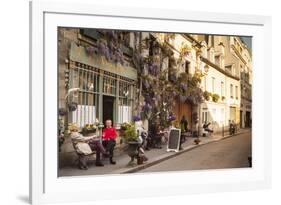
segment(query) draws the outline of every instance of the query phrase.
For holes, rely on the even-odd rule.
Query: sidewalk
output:
[[[168,159],[179,155],[190,150],[203,145],[213,142],[217,141],[222,140],[231,136],[226,133],[224,137],[220,134],[214,134],[209,137],[201,137],[199,138],[201,141],[199,145],[195,145],[193,142],[195,138],[190,137],[185,140],[187,141],[181,145],[183,149],[178,152],[166,152],[167,145],[162,145],[162,149],[151,149],[145,152],[146,156],[148,157],[148,161],[141,165],[128,166],[128,163],[130,160],[129,156],[125,152],[121,153],[115,157],[117,164],[113,165],[109,164],[108,159],[104,159],[103,162],[105,166],[103,167],[97,167],[94,165],[94,161],[89,161],[89,170],[79,170],[75,165],[62,168],[59,171],[59,176],[70,176],[93,175],[115,174],[132,173],[148,167]],[[240,129],[234,136],[246,132],[250,132],[250,129]]]

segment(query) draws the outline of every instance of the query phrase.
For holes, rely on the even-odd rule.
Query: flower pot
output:
[[[96,129],[83,129],[82,132],[83,135],[91,135],[95,133],[96,133]]]
[[[195,139],[194,142],[197,146],[201,141],[199,139]]]
[[[77,103],[73,102],[72,102],[68,104],[68,108],[70,112],[72,112],[76,110],[78,105]]]
[[[130,141],[132,142],[128,142],[128,150],[127,152],[128,156],[132,158],[132,160],[138,155],[138,151],[139,143],[134,141]]]

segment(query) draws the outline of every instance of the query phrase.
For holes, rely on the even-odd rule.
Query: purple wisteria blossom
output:
[[[136,115],[134,117],[133,115],[133,120],[134,122],[142,120],[141,119],[141,117]]]

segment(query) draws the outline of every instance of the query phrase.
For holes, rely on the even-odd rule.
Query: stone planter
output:
[[[130,141],[132,142],[128,142],[128,148],[127,153],[128,155],[131,159],[129,163],[127,164],[129,165],[133,165],[134,161],[134,160],[138,155],[138,153],[139,143],[135,141]]]

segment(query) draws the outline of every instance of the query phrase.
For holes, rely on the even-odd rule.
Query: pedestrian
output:
[[[153,124],[151,132],[152,134],[152,140],[153,144],[152,142],[154,148],[156,148],[161,149],[162,147],[161,145],[162,141],[162,137],[164,134],[164,133],[161,128],[160,123],[156,122],[156,124]]]
[[[185,115],[183,115],[181,120],[180,123],[180,127],[182,131],[183,132],[187,132],[188,130],[188,122],[185,117]]]
[[[105,154],[106,156],[106,152],[99,140],[95,134],[93,134],[90,136],[83,136],[80,132],[79,134],[79,129],[77,125],[73,124],[69,127],[71,134],[70,134],[73,145],[75,150],[78,155],[78,167],[81,169],[86,170],[88,169],[87,162],[87,156],[93,153],[93,151],[96,151],[96,161],[95,165],[98,166],[104,166],[101,161],[100,154],[101,153]]]
[[[115,164],[117,163],[113,160],[114,150],[116,144],[117,132],[115,128],[113,127],[112,126],[112,120],[109,119],[105,121],[105,128],[103,130],[102,141],[103,139],[102,143],[106,150],[109,154],[109,158],[110,164]]]

